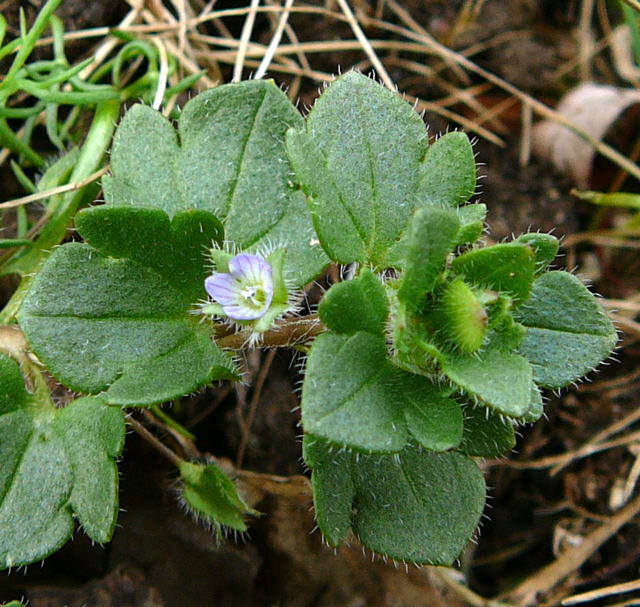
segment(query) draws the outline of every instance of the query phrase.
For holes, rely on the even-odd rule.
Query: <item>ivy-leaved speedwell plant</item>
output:
[[[573,274],[548,270],[559,248],[555,237],[534,232],[492,247],[477,244],[484,230],[485,204],[471,202],[476,186],[475,159],[467,136],[451,131],[430,144],[422,118],[401,97],[362,75],[351,71],[328,86],[305,119],[271,81],[252,81],[226,85],[201,93],[184,106],[176,125],[145,105],[132,106],[119,125],[111,149],[111,175],[102,180],[106,204],[85,209],[76,215],[76,228],[84,241],[58,246],[35,277],[17,318],[34,355],[58,381],[83,396],[60,410],[37,382],[37,370],[26,356],[21,362],[32,392],[25,391],[17,364],[5,356],[0,380],[0,563],[6,567],[30,563],[52,553],[71,535],[74,516],[94,541],[109,540],[117,511],[117,478],[114,461],[121,451],[126,407],[152,406],[187,394],[215,380],[239,380],[239,371],[219,329],[240,331],[245,345],[269,345],[276,325],[279,346],[310,343],[302,392],[303,457],[311,471],[316,518],[327,543],[338,546],[351,531],[373,552],[405,561],[449,566],[475,531],[485,503],[485,485],[475,458],[500,456],[514,447],[514,426],[537,420],[543,413],[542,388],[559,388],[580,379],[609,355],[616,341],[615,328],[594,297]],[[212,463],[179,461],[183,500],[196,514],[214,526],[244,530],[249,509],[224,473]],[[348,266],[348,278],[328,289],[302,335],[294,331],[299,289],[319,275],[330,261]]]

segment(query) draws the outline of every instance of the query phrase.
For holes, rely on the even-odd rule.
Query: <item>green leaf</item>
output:
[[[461,225],[457,238],[457,245],[474,244],[480,237],[484,230],[484,224],[487,213],[487,208],[485,204],[480,203],[476,203],[463,206],[458,208],[458,215]]]
[[[476,527],[484,506],[485,486],[480,470],[472,460],[458,453],[436,453],[410,445],[397,455],[371,455],[339,453],[314,437],[308,437],[306,442],[314,442],[311,461],[307,460],[313,467],[312,481],[317,521],[329,544],[336,545],[344,539],[349,519],[355,534],[364,545],[373,551],[388,557],[404,561],[449,566],[459,556]],[[325,456],[318,453],[325,449]],[[307,447],[305,457],[311,450]]]
[[[532,386],[531,402],[529,408],[523,417],[523,421],[532,423],[541,418],[544,412],[544,405],[540,389],[534,384]]]
[[[358,261],[378,267],[384,267],[387,251],[403,232],[414,207],[413,200],[420,164],[428,145],[426,129],[419,115],[401,97],[359,73],[352,71],[334,81],[322,94],[309,114],[304,127],[289,130],[286,140],[287,150],[298,180],[307,196],[315,228],[323,247],[331,259],[340,263]]]
[[[462,439],[463,429],[463,419],[462,410],[459,404],[444,394],[440,388],[423,377],[408,374],[404,374],[401,378],[406,400],[404,412],[408,430],[420,445],[434,451],[443,451],[457,447]]]
[[[81,398],[64,408],[57,411],[54,426],[55,430],[62,440],[73,475],[74,483],[69,499],[69,503],[86,533],[95,541],[101,543],[109,541],[114,529],[118,512],[118,473],[114,458],[118,457],[122,450],[125,434],[125,425],[122,411],[105,405],[104,400],[94,397]]]
[[[314,470],[311,478],[316,518],[319,526],[328,544],[332,546],[338,546],[344,541],[351,526],[352,507],[355,491],[351,470],[352,454],[343,448],[334,446],[305,432],[303,439],[303,457],[306,464]]]
[[[515,433],[513,424],[498,413],[486,407],[469,405],[463,408],[464,416],[464,428],[462,441],[458,449],[463,453],[471,456],[488,457],[498,457],[505,454],[515,446]]]
[[[29,399],[29,395],[26,391],[22,376],[17,368],[14,360],[0,352],[0,415],[21,409],[25,407]]]
[[[462,275],[475,285],[488,288],[511,295],[516,302],[521,302],[527,299],[530,293],[535,271],[535,257],[533,251],[529,246],[519,243],[506,243],[483,248],[475,249],[457,257],[452,263],[452,270]]]
[[[352,334],[362,331],[380,335],[384,332],[385,325],[388,313],[388,300],[383,286],[379,278],[369,269],[365,267],[358,278],[337,283],[333,285],[323,297],[319,306],[319,314],[322,321],[328,328],[337,333]]]
[[[430,205],[448,207],[461,205],[468,201],[475,192],[476,184],[476,169],[474,153],[470,142],[466,134],[462,132],[450,132],[437,139],[429,148],[420,168],[420,179],[416,194],[418,206],[425,206]]]
[[[520,236],[516,241],[530,246],[534,251],[536,266],[536,274],[539,275],[543,273],[555,259],[559,250],[559,240],[550,234],[544,233],[528,233]]]
[[[247,528],[245,520],[246,515],[257,513],[246,505],[239,496],[232,480],[217,466],[213,464],[196,464],[184,461],[178,466],[182,483],[180,489],[181,497],[184,501],[186,506],[197,515],[213,526],[217,533],[221,533],[223,526],[243,533]]]
[[[13,406],[9,401],[11,395],[4,391],[0,397],[0,473],[0,567],[5,568],[24,565],[44,558],[56,550],[69,539],[73,531],[74,514],[90,537],[96,542],[107,542],[112,535],[118,509],[118,478],[114,460],[120,453],[124,437],[124,416],[120,410],[106,407],[103,400],[89,397],[76,400],[62,410],[33,401],[23,388]],[[2,354],[0,358],[1,384],[16,387],[21,379],[18,364]]]
[[[478,399],[485,404],[510,417],[521,417],[529,409],[531,393],[532,377],[531,367],[524,357],[490,345],[484,351],[474,354],[456,356],[452,354],[448,355],[443,366],[444,374],[470,396]]]
[[[530,299],[517,310],[516,319],[528,328],[519,350],[530,362],[533,368],[535,382],[545,387],[556,388],[562,387],[584,376],[609,356],[617,341],[615,329],[612,322],[598,302],[577,277],[565,272],[554,271],[543,275],[535,281]]]
[[[319,336],[314,342],[308,358],[302,394],[302,420],[305,431],[335,443],[366,451],[399,451],[404,446],[407,434],[402,412],[403,398],[395,386],[395,370],[387,358],[384,336],[361,332],[351,336],[326,333]]]
[[[171,220],[163,210],[148,208],[106,206],[91,207],[76,215],[76,228],[86,242],[105,255],[118,259],[129,259],[155,271],[180,290],[192,302],[205,297],[204,280],[210,272],[207,266],[206,251],[214,243],[220,244],[223,239],[223,227],[211,213],[204,211],[178,211]]]
[[[141,105],[133,106],[122,120],[115,135],[111,157],[112,176],[103,179],[106,202],[110,204],[158,207],[172,216],[180,210],[199,209],[210,211],[224,223],[226,239],[245,250],[254,250],[273,245],[287,248],[287,272],[296,285],[302,285],[316,277],[328,261],[317,242],[302,193],[289,187],[290,169],[284,149],[285,132],[290,127],[301,127],[302,118],[283,92],[271,81],[254,80],[220,86],[202,93],[187,103],[179,118],[178,131],[157,111]]]
[[[37,429],[35,421],[26,410],[3,415],[0,419],[0,436],[3,443],[12,439],[10,435],[19,432],[22,444],[17,459],[8,470],[11,480],[1,497],[0,510],[0,567],[4,569],[30,563],[44,558],[62,546],[72,534],[73,522],[68,502],[73,483],[72,472],[61,439],[54,434],[49,423]],[[8,466],[10,462],[2,461],[2,467]]]
[[[455,212],[448,209],[427,207],[416,210],[408,231],[405,257],[404,270],[398,291],[398,299],[412,309],[416,310],[421,308],[424,303],[426,295],[432,293],[440,279],[446,258],[455,246],[460,226],[460,222]]]
[[[188,393],[213,380],[235,377],[233,362],[209,339],[207,329],[191,314],[193,303],[182,294],[180,286],[189,282],[183,277],[172,283],[155,271],[130,260],[107,257],[88,245],[72,243],[56,249],[35,279],[22,307],[19,318],[30,346],[51,372],[64,384],[79,392],[94,393],[105,391],[110,403],[127,405],[156,403]]]

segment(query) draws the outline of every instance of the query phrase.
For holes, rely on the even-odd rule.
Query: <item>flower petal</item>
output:
[[[266,310],[266,308],[257,309],[242,305],[241,303],[237,303],[229,305],[223,307],[225,314],[229,317],[235,320],[252,320],[257,319],[263,316]]]
[[[211,298],[223,306],[226,306],[238,304],[242,298],[240,293],[241,287],[237,280],[231,274],[219,273],[205,278],[205,289]]]
[[[250,284],[263,286],[266,289],[272,289],[272,269],[269,263],[259,256],[248,254],[238,254],[229,261],[229,270],[230,274],[239,280]]]
[[[270,307],[273,297],[273,279],[271,265],[265,260],[257,255],[245,254],[240,254],[233,257],[229,262],[229,273],[217,273],[205,279],[205,288],[210,297],[216,302],[222,306],[224,314],[236,320],[254,320],[263,316]]]

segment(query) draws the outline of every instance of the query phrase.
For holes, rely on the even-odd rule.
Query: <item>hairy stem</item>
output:
[[[308,342],[326,330],[316,313],[303,317],[286,320],[262,334],[259,345],[263,347],[293,347]],[[221,348],[240,349],[247,345],[248,333],[241,331],[236,333],[224,334],[217,339],[217,343]]]

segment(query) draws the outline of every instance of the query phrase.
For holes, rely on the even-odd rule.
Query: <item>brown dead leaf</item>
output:
[[[640,90],[620,88],[588,82],[580,85],[564,96],[558,105],[557,111],[574,124],[576,128],[586,133],[598,141],[602,141],[608,131],[625,110],[636,104],[640,104]],[[566,127],[551,120],[543,120],[533,128],[533,151],[540,157],[550,161],[557,170],[571,177],[579,188],[585,189],[589,188],[589,183],[595,151],[592,145]]]

